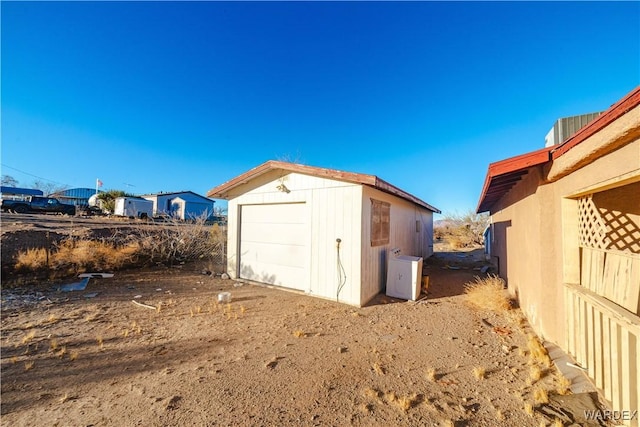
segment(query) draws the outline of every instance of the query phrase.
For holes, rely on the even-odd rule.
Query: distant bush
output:
[[[82,239],[65,239],[56,244],[54,248],[47,254],[46,248],[35,248],[17,254],[16,271],[38,271],[47,269],[51,270],[76,273],[91,270],[115,270],[121,268],[135,259],[139,250],[139,245],[132,243],[118,245],[112,242]]]
[[[163,224],[141,226],[125,235],[117,234],[107,239],[67,238],[57,243],[48,251],[44,248],[31,249],[17,253],[15,269],[22,272],[50,270],[62,273],[78,273],[92,270],[109,271],[130,267],[152,264],[170,265],[199,260],[215,260],[219,263],[223,263],[226,246],[226,234],[219,225],[206,225],[205,217],[187,223],[173,218]]]
[[[199,260],[219,255],[225,250],[226,236],[218,224],[208,225],[204,216],[186,223],[178,219],[172,218],[157,227],[141,229],[137,240],[140,245],[140,253],[151,263],[171,265],[176,263]]]
[[[484,245],[483,233],[490,220],[489,216],[485,214],[477,214],[471,211],[461,214],[446,214],[443,220],[439,221],[439,224],[434,226],[434,238],[437,240],[443,240],[447,242],[454,248],[463,248]]]
[[[107,190],[109,191],[102,192],[98,194],[97,198],[100,202],[100,206],[105,212],[113,213],[115,209],[115,199],[119,197],[131,197],[132,195],[123,191],[119,190]]]

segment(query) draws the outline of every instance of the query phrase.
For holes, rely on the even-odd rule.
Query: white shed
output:
[[[183,219],[192,219],[203,216],[207,218],[213,215],[215,201],[190,191],[184,191],[180,192],[173,192],[149,194],[140,196],[153,202],[153,210],[154,216],[163,215],[168,215]]]
[[[277,161],[269,161],[209,191],[208,196],[228,200],[228,225],[227,272],[232,278],[249,280],[302,291],[308,294],[359,306],[364,305],[385,288],[387,255],[390,248],[400,248],[403,254],[426,258],[433,254],[433,213],[441,211],[373,175],[360,174]]]

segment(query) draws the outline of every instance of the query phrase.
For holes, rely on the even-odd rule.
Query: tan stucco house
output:
[[[490,164],[476,211],[491,213],[490,256],[537,333],[547,340],[556,344],[573,356],[616,410],[638,410],[640,405],[640,88],[639,86],[563,143]],[[637,417],[628,423],[639,425]]]
[[[268,161],[209,191],[206,196],[228,200],[228,223],[227,272],[231,278],[248,280],[301,291],[311,295],[359,306],[364,305],[385,288],[387,256],[390,249],[399,248],[403,254],[426,258],[433,254],[433,213],[441,212],[427,203],[375,176],[277,161]]]

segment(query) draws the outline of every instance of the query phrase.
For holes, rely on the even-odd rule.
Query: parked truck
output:
[[[114,215],[142,219],[152,218],[153,214],[153,201],[135,197],[117,197],[115,201]]]
[[[75,215],[76,211],[76,206],[62,203],[55,198],[34,196],[31,196],[24,200],[0,200],[0,209],[4,212],[27,213],[55,213],[60,214]]]

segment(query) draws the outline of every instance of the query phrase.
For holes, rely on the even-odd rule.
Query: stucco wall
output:
[[[640,176],[640,139],[636,137],[625,145],[589,163],[571,172],[552,182],[545,181],[554,171],[567,170],[567,162],[573,162],[581,156],[588,157],[595,152],[594,147],[603,144],[602,138],[616,138],[617,133],[609,131],[596,134],[571,150],[571,156],[567,158],[559,157],[550,168],[532,168],[529,174],[492,207],[491,213],[494,230],[492,255],[500,258],[500,273],[508,282],[509,290],[518,295],[520,303],[535,330],[546,339],[560,344],[564,343],[566,323],[564,308],[563,281],[576,281],[575,273],[566,270],[576,266],[578,243],[576,238],[573,197],[586,189],[596,192],[599,186],[610,186],[612,182],[628,183]],[[626,199],[629,206],[640,203],[640,195],[632,193],[633,187],[626,187],[624,195],[614,195],[619,199]]]

